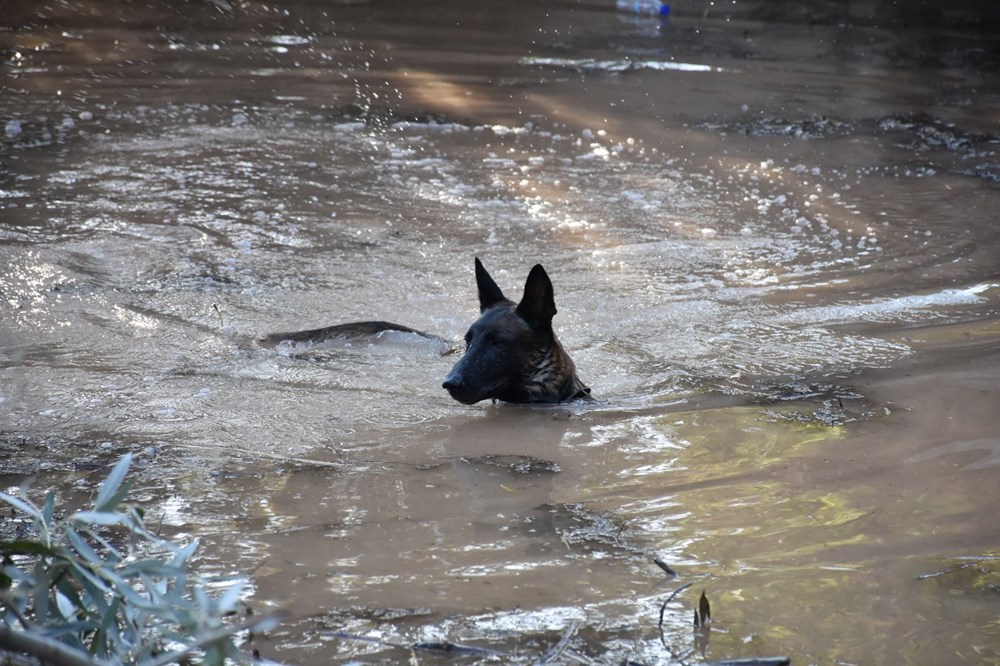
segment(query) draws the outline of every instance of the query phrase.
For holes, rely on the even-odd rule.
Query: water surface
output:
[[[797,663],[997,663],[1000,659],[997,496],[1000,260],[997,41],[975,12],[905,18],[872,4],[830,14],[807,3],[802,14],[748,2],[711,10],[678,3],[669,23],[619,14],[598,3],[206,3],[178,8],[95,2],[13,9],[4,32],[0,198],[0,465],[6,489],[35,473],[35,486],[87,490],[125,450],[139,454],[138,499],[180,538],[201,537],[203,570],[250,574],[256,609],[285,608],[292,619],[257,645],[264,656],[292,663],[406,661],[414,644],[447,641],[496,650],[508,661],[533,661],[568,636],[562,658],[662,663],[787,654]],[[260,347],[260,334],[365,319],[390,319],[458,342],[477,313],[472,257],[479,256],[508,295],[516,299],[532,264],[543,262],[556,287],[558,332],[598,402],[554,407],[456,404],[439,386],[455,359],[441,345],[405,335],[316,346]],[[690,616],[703,589],[713,604],[712,631],[692,633]],[[660,639],[659,609],[676,587],[695,583],[669,603]],[[475,662],[490,658],[476,653],[440,657]],[[666,577],[655,556],[679,573]]]

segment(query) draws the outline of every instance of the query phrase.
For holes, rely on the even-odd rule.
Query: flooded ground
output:
[[[202,571],[250,573],[255,609],[286,608],[291,620],[255,645],[265,657],[296,664],[420,662],[687,663],[788,654],[794,664],[1000,664],[1000,225],[1000,48],[993,9],[950,7],[939,15],[870,3],[677,3],[669,22],[617,13],[604,3],[308,2],[14,4],[5,18],[0,129],[0,479],[7,490],[33,475],[35,487],[87,493],[125,450],[138,454],[138,500],[177,538],[201,537]],[[366,319],[388,319],[459,341],[476,313],[474,255],[514,297],[534,262],[543,262],[556,287],[557,331],[598,401],[557,407],[457,404],[439,386],[455,359],[439,344],[404,335],[332,345],[264,348],[254,341],[262,333]],[[713,605],[711,632],[693,632],[690,619],[703,590]],[[442,652],[445,642],[477,648]]]

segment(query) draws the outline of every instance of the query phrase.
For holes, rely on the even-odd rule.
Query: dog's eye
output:
[[[464,339],[467,347],[471,344],[472,336],[472,335],[471,331],[468,331],[465,335]]]

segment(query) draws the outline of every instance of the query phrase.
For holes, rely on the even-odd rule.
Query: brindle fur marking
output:
[[[466,404],[471,404],[487,399],[518,403],[556,403],[587,397],[590,391],[576,375],[575,365],[560,343],[552,328],[551,322],[556,310],[551,281],[540,264],[533,267],[528,276],[521,301],[517,304],[508,300],[476,257],[475,268],[481,314],[466,335],[467,352],[456,364],[442,385],[454,399]]]

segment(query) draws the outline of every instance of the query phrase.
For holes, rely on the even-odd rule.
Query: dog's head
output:
[[[555,341],[551,323],[556,312],[551,281],[541,265],[535,265],[529,273],[520,304],[509,301],[476,257],[475,269],[481,312],[481,316],[469,329],[465,337],[466,352],[445,379],[442,385],[454,399],[465,404],[472,404],[485,399],[496,399],[512,402],[529,402],[536,400],[537,389],[532,387],[550,370],[545,367]]]

